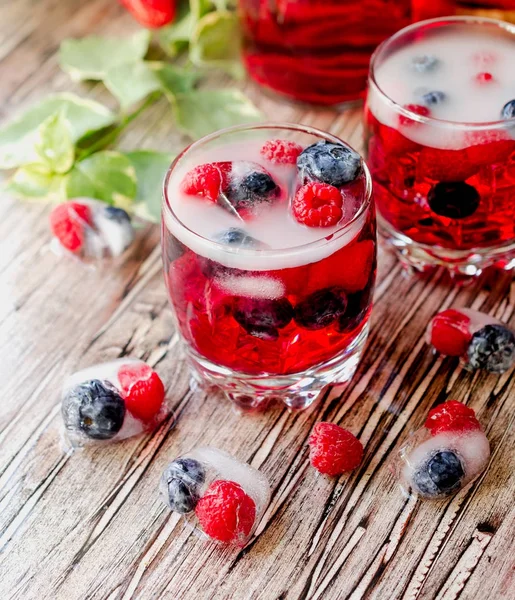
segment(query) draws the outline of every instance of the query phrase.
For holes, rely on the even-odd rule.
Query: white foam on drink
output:
[[[375,82],[385,95],[399,105],[423,104],[420,94],[433,91],[440,91],[446,94],[445,100],[429,107],[433,118],[456,123],[488,123],[502,120],[501,112],[504,105],[515,98],[515,30],[511,34],[496,27],[488,27],[468,22],[423,30],[422,34],[396,49],[389,56],[375,62]],[[436,123],[426,124],[415,122],[399,126],[399,114],[378,91],[375,86],[371,85],[368,101],[370,110],[380,122],[401,131],[403,135],[420,144],[437,148],[460,149],[471,145],[470,131],[465,127],[440,126]],[[412,65],[413,58],[432,55],[439,61],[434,68],[418,72]],[[489,72],[493,77],[492,81],[478,82],[476,76],[483,72]],[[515,129],[506,127],[502,134],[515,136]]]
[[[267,136],[260,140],[253,139],[248,143],[232,143],[219,146],[215,149],[197,149],[192,160],[187,154],[178,161],[168,182],[167,194],[176,218],[172,216],[166,206],[163,215],[165,225],[176,238],[196,253],[231,268],[246,270],[264,271],[294,267],[316,262],[332,254],[341,247],[352,241],[363,226],[366,216],[366,211],[355,220],[346,232],[341,232],[342,223],[333,227],[319,228],[302,225],[294,219],[288,206],[288,193],[296,191],[295,166],[282,166],[269,163],[258,153]],[[187,172],[198,165],[217,161],[242,161],[259,164],[268,171],[284,193],[271,204],[262,203],[251,218],[243,220],[216,204],[204,198],[183,194],[179,187]],[[212,242],[217,236],[230,228],[238,228],[268,247],[264,249],[231,246]],[[355,199],[347,199],[353,210],[343,211],[352,218],[355,213]],[[240,163],[235,169],[245,169],[244,165]]]

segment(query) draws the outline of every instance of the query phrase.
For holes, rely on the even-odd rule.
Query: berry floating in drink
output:
[[[515,333],[508,327],[500,321],[484,313],[463,307],[462,309],[448,309],[436,315],[429,324],[427,331],[427,341],[441,354],[460,357],[464,367],[470,370],[483,369],[489,372],[498,374],[503,373],[511,368],[515,362]]]
[[[63,388],[62,403],[62,412],[66,433],[72,445],[78,446],[106,441],[112,442],[122,440],[153,428],[167,416],[168,412],[165,401],[165,391],[163,383],[156,372],[143,361],[126,358],[90,367],[73,374],[66,381]]]
[[[88,198],[78,198],[56,206],[52,211],[49,218],[51,231],[59,248],[82,259],[97,259],[120,256],[132,243],[135,235],[129,215],[122,209]]]
[[[270,501],[270,488],[267,478],[260,472],[249,465],[238,460],[226,452],[212,447],[198,448],[187,454],[176,459],[167,466],[162,475],[160,485],[161,494],[165,503],[175,512],[187,516],[208,538],[221,543],[243,547],[249,539]]]
[[[407,493],[411,492],[417,496],[430,499],[441,499],[456,493],[476,479],[486,469],[490,456],[490,446],[481,426],[472,409],[457,401],[452,400],[439,405],[430,411],[424,427],[415,433],[405,446],[401,448],[396,470],[400,480],[402,490]]]

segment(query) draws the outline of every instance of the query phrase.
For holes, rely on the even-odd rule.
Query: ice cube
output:
[[[168,412],[165,400],[165,391],[162,381],[154,370],[141,360],[124,358],[115,361],[99,364],[72,374],[64,383],[62,393],[62,412],[66,434],[73,447],[94,443],[119,441],[153,428],[167,416]]]
[[[280,280],[269,276],[249,275],[243,275],[239,274],[235,275],[225,274],[221,274],[215,278],[217,285],[225,292],[232,295],[251,298],[266,299],[274,299],[281,298],[285,293],[284,283]]]
[[[267,478],[260,472],[249,465],[238,460],[227,452],[211,447],[200,447],[175,460],[166,467],[161,478],[160,489],[164,502],[177,513],[191,515],[195,520],[195,525],[210,538],[219,542],[244,546],[252,534],[270,501],[270,488]]]

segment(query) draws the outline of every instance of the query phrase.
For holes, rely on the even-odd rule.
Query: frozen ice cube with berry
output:
[[[164,386],[159,376],[151,367],[141,360],[124,358],[117,360],[95,365],[77,372],[68,377],[64,384],[62,394],[62,414],[67,437],[73,446],[78,446],[103,442],[112,442],[122,440],[153,428],[163,420],[169,412],[166,403]]]
[[[406,493],[411,492],[417,496],[430,499],[440,499],[451,495],[473,482],[484,470],[488,464],[490,456],[490,447],[481,425],[477,419],[474,410],[455,400],[451,400],[437,406],[429,412],[424,427],[417,431],[400,450],[395,468],[402,490]]]
[[[483,369],[492,373],[502,373],[510,369],[515,362],[515,333],[506,325],[499,320],[487,314],[467,308],[445,310],[439,313],[431,320],[427,330],[427,341],[439,352],[445,355],[460,357],[463,365],[470,370]]]
[[[165,469],[160,480],[160,489],[163,500],[171,510],[190,518],[207,537],[218,542],[243,547],[249,539],[262,516],[270,500],[270,488],[267,478],[261,472],[224,451],[211,447],[200,447],[174,460]]]
[[[83,259],[99,259],[119,256],[132,244],[135,234],[130,217],[125,210],[88,198],[79,198],[57,205],[52,211],[49,218],[50,226],[57,248],[72,254]]]

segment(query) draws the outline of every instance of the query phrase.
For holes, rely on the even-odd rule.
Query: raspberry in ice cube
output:
[[[78,198],[56,206],[52,211],[49,218],[51,230],[58,247],[83,259],[96,259],[119,256],[132,244],[135,234],[129,215],[123,209],[108,205],[102,202],[87,198]]]
[[[427,330],[427,341],[439,352],[445,355],[461,357],[463,365],[470,370],[483,369],[492,373],[503,373],[511,368],[515,362],[515,333],[508,327],[500,321],[484,313],[470,309],[463,308],[458,310],[450,309],[437,314],[430,323]]]
[[[164,386],[157,373],[143,361],[126,358],[93,366],[75,373],[68,378],[63,386],[62,403],[62,412],[66,433],[72,445],[83,445],[100,441],[117,441],[131,437],[152,428],[165,418],[167,411]]]
[[[249,465],[238,460],[226,452],[215,448],[204,447],[195,449],[191,452],[175,460],[166,467],[161,478],[160,488],[163,499],[172,510],[190,518],[207,537],[218,542],[236,545],[241,547],[245,545],[265,511],[270,499],[270,489],[268,481],[264,475]]]
[[[452,400],[440,405],[430,412],[424,427],[416,432],[407,443],[401,448],[396,469],[403,491],[413,493],[417,496],[430,499],[440,499],[451,495],[473,482],[484,470],[489,462],[490,454],[489,443],[473,410],[456,401]]]

